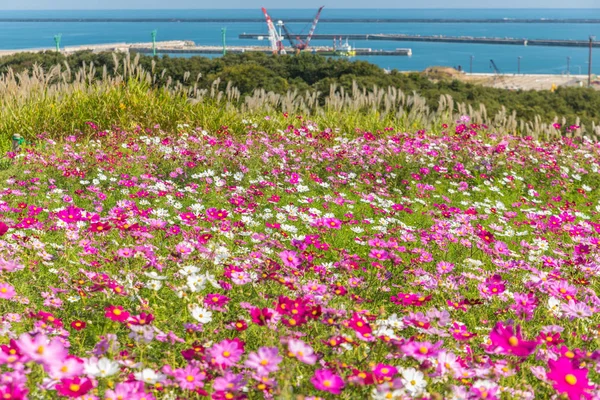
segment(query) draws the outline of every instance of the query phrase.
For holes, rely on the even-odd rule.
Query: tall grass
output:
[[[78,71],[71,71],[67,64],[58,65],[47,71],[38,66],[18,74],[11,70],[0,76],[0,150],[9,149],[10,137],[17,132],[27,139],[43,131],[56,136],[84,129],[86,122],[92,121],[106,130],[114,125],[129,127],[133,125],[150,126],[159,125],[165,129],[173,129],[180,124],[188,124],[214,130],[222,125],[235,126],[245,119],[263,120],[266,115],[274,117],[283,113],[300,114],[324,125],[348,131],[356,129],[375,130],[387,126],[402,130],[426,129],[435,131],[441,129],[441,124],[467,114],[477,123],[484,123],[495,130],[543,138],[547,138],[560,134],[551,124],[560,121],[558,116],[552,121],[542,121],[539,117],[532,121],[518,120],[515,114],[508,114],[504,108],[495,115],[488,115],[484,105],[474,110],[471,106],[455,103],[449,95],[441,95],[437,109],[430,108],[422,97],[415,93],[409,94],[392,87],[362,90],[355,84],[350,92],[332,85],[324,103],[319,102],[319,92],[289,92],[283,95],[257,90],[251,95],[241,99],[240,92],[229,84],[224,90],[219,90],[220,82],[216,80],[210,89],[200,89],[187,73],[184,83],[167,79],[167,85],[157,86],[158,77],[164,77],[165,71],[144,70],[139,63],[139,57],[119,59],[115,56],[113,65],[82,65]],[[600,134],[600,126],[583,127],[578,133],[594,137]],[[102,68],[102,79],[95,79],[96,68]]]

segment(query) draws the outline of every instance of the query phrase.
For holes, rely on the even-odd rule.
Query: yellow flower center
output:
[[[565,381],[570,385],[575,385],[577,382],[577,378],[572,374],[567,374],[565,377]]]
[[[194,380],[194,376],[190,375],[188,375],[187,374],[186,379],[188,382],[192,382]]]
[[[268,360],[264,359],[260,361],[260,365],[265,366],[268,364]]]
[[[514,336],[511,336],[508,341],[511,346],[517,346],[519,342],[518,338]]]
[[[333,383],[329,380],[325,380],[323,383],[324,386],[326,387],[330,387],[332,384]]]
[[[80,385],[76,384],[70,384],[69,387],[70,390],[74,392],[76,392],[80,390]]]
[[[114,309],[113,312],[113,314],[117,316],[121,315],[122,311],[121,313],[121,310],[117,309]]]
[[[419,349],[419,351],[421,354],[425,354],[429,351],[428,350],[425,346],[421,346]]]
[[[44,346],[39,346],[36,351],[36,353],[41,355],[44,354],[45,349]]]

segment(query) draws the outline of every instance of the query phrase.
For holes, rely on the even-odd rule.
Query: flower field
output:
[[[175,131],[162,131],[160,127],[104,130],[90,122],[85,131],[58,140],[42,133],[18,153],[8,153],[9,167],[0,173],[0,335],[0,399],[263,399],[331,398],[356,399],[600,399],[600,195],[600,146],[586,139],[561,138],[543,142],[528,136],[506,136],[464,117],[433,132],[405,132],[389,127],[376,131],[345,131],[298,116],[283,114],[242,121],[234,128],[205,129],[182,125]]]

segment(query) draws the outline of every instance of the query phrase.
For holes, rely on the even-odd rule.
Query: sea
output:
[[[157,30],[157,40],[191,40],[200,45],[220,45],[222,41],[222,28],[226,28],[226,45],[268,45],[267,41],[238,39],[240,33],[268,33],[262,11],[257,9],[194,10],[106,10],[0,11],[0,49],[15,49],[49,47],[54,46],[54,35],[61,34],[61,46],[130,42],[150,42],[152,30]],[[587,40],[591,34],[600,40],[600,23],[495,23],[483,22],[441,23],[434,20],[445,19],[479,20],[490,19],[600,19],[600,8],[594,9],[331,9],[324,7],[320,18],[334,19],[339,18],[375,19],[388,18],[433,20],[422,22],[368,23],[354,22],[319,22],[315,33],[344,35],[353,33],[372,34],[383,33],[392,34],[431,35],[544,39],[570,39]],[[359,56],[354,58],[374,63],[383,68],[407,71],[419,71],[431,66],[460,67],[468,72],[472,56],[472,71],[480,73],[492,73],[491,59],[502,73],[516,73],[520,65],[521,74],[565,74],[569,63],[570,74],[588,74],[588,48],[505,45],[372,41],[350,40],[350,44],[358,48],[385,49],[412,48],[412,56]],[[87,19],[91,18],[110,19],[140,19],[217,18],[256,19],[256,22],[13,22],[1,21],[8,19]],[[317,9],[269,9],[269,13],[274,21],[296,18],[313,19]],[[311,22],[291,23],[286,24],[294,34],[307,33]],[[600,51],[595,50],[598,54],[592,63],[593,73],[600,74]],[[331,40],[312,40],[313,45],[332,46]]]

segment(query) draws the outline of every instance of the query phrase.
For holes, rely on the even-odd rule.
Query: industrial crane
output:
[[[490,68],[494,68],[493,69],[496,75],[501,75],[501,72],[497,66],[493,59],[490,59]]]
[[[275,28],[271,18],[268,14],[266,9],[263,6],[262,10],[265,16],[268,28],[269,34],[269,40],[271,45],[271,49],[274,54],[287,54],[284,47],[282,38]]]
[[[321,12],[324,7],[325,6],[321,6],[318,11],[313,21],[309,32],[305,40],[303,40],[298,36],[289,31],[285,24],[283,24],[283,28],[285,32],[285,36],[287,37],[289,41],[291,46],[295,49],[297,53],[308,48],[313,35],[317,25]]]

